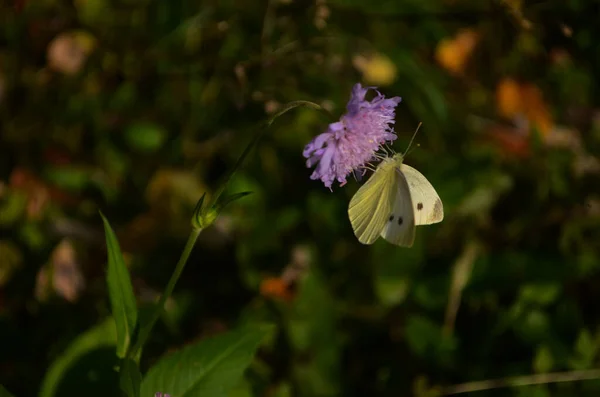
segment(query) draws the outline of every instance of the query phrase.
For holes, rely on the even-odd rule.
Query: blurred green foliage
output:
[[[295,109],[278,118],[232,181],[229,193],[252,191],[251,195],[233,203],[200,238],[162,318],[145,349],[141,365],[144,373],[166,352],[244,324],[262,321],[278,324],[277,332],[262,349],[231,396],[437,396],[452,384],[510,376],[597,368],[600,342],[600,189],[598,155],[600,147],[599,86],[598,7],[592,2],[533,1],[417,0],[366,2],[346,0],[235,2],[176,0],[3,0],[0,4],[0,341],[0,383],[17,396],[37,395],[48,372],[70,359],[80,362],[63,380],[84,395],[116,394],[115,353],[102,348],[84,356],[80,341],[103,325],[111,311],[105,278],[107,258],[99,208],[111,219],[130,271],[138,306],[146,309],[165,286],[189,233],[191,212],[203,191],[213,192],[251,139],[256,127],[291,100],[315,101],[336,116],[342,114],[353,83],[375,84],[386,94],[403,96],[396,116],[397,151],[403,151],[419,121],[423,122],[416,149],[406,159],[430,180],[444,202],[446,218],[440,224],[419,228],[413,249],[401,249],[381,241],[363,247],[352,234],[346,208],[358,182],[330,191],[309,178],[301,148],[333,120],[311,109]],[[598,396],[600,379],[478,392],[482,396]]]

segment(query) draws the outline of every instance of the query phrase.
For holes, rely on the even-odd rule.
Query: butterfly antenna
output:
[[[411,150],[408,150],[403,157],[407,156],[417,147],[420,147],[420,144],[418,143],[415,145],[416,147],[412,147]]]
[[[386,141],[385,145],[386,147],[392,155],[396,153],[395,152],[387,143]]]
[[[413,142],[416,135],[419,130],[419,129],[422,124],[422,122],[420,122],[410,141],[408,146],[403,156],[404,157],[406,156]]]

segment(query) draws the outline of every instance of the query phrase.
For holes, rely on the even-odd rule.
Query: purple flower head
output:
[[[343,186],[346,182],[346,178],[351,172],[360,168],[373,159],[374,154],[383,143],[397,139],[393,128],[396,105],[401,101],[401,97],[386,98],[373,87],[363,88],[359,82],[353,88],[351,97],[347,105],[347,113],[342,116],[340,121],[330,124],[326,132],[319,135],[308,144],[303,151],[303,155],[307,160],[306,164],[308,168],[317,165],[310,178],[314,180],[320,179],[329,189],[336,180]],[[369,89],[374,89],[377,94],[371,101],[364,100]]]
[[[155,397],[170,397],[170,395],[169,394],[165,394],[160,392],[156,392],[155,395]]]

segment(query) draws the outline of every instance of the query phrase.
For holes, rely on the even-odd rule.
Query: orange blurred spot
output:
[[[521,87],[522,102],[524,106],[524,113],[527,118],[531,122],[533,126],[537,127],[541,134],[545,136],[549,133],[553,125],[550,113],[543,99],[542,91],[536,86],[532,84],[526,84]]]
[[[438,44],[435,51],[435,59],[440,65],[453,74],[459,74],[463,71],[468,60],[478,41],[478,34],[473,30],[468,29],[460,31],[455,37],[441,40]]]
[[[286,301],[292,301],[294,297],[294,294],[289,283],[278,277],[270,277],[265,279],[261,282],[260,289],[260,294],[267,298],[278,299]]]
[[[512,118],[522,111],[520,87],[516,81],[510,78],[504,78],[498,85],[496,91],[496,97],[498,112],[503,116],[507,118]]]
[[[542,135],[546,136],[553,127],[553,122],[552,117],[544,100],[541,90],[533,84],[529,83],[520,84],[510,78],[506,78],[499,83],[496,90],[496,103],[498,113],[504,117],[512,119],[519,115],[523,115],[530,122],[532,126],[538,129]]]

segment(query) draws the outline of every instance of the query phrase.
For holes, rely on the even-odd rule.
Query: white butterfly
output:
[[[444,216],[442,201],[429,181],[417,170],[403,163],[404,155],[398,153],[391,156],[384,157],[373,174],[351,199],[348,210],[349,218],[356,236],[362,244],[373,244],[380,235],[390,243],[400,246],[412,247],[415,236],[415,229],[417,225],[426,225],[441,222]]]

